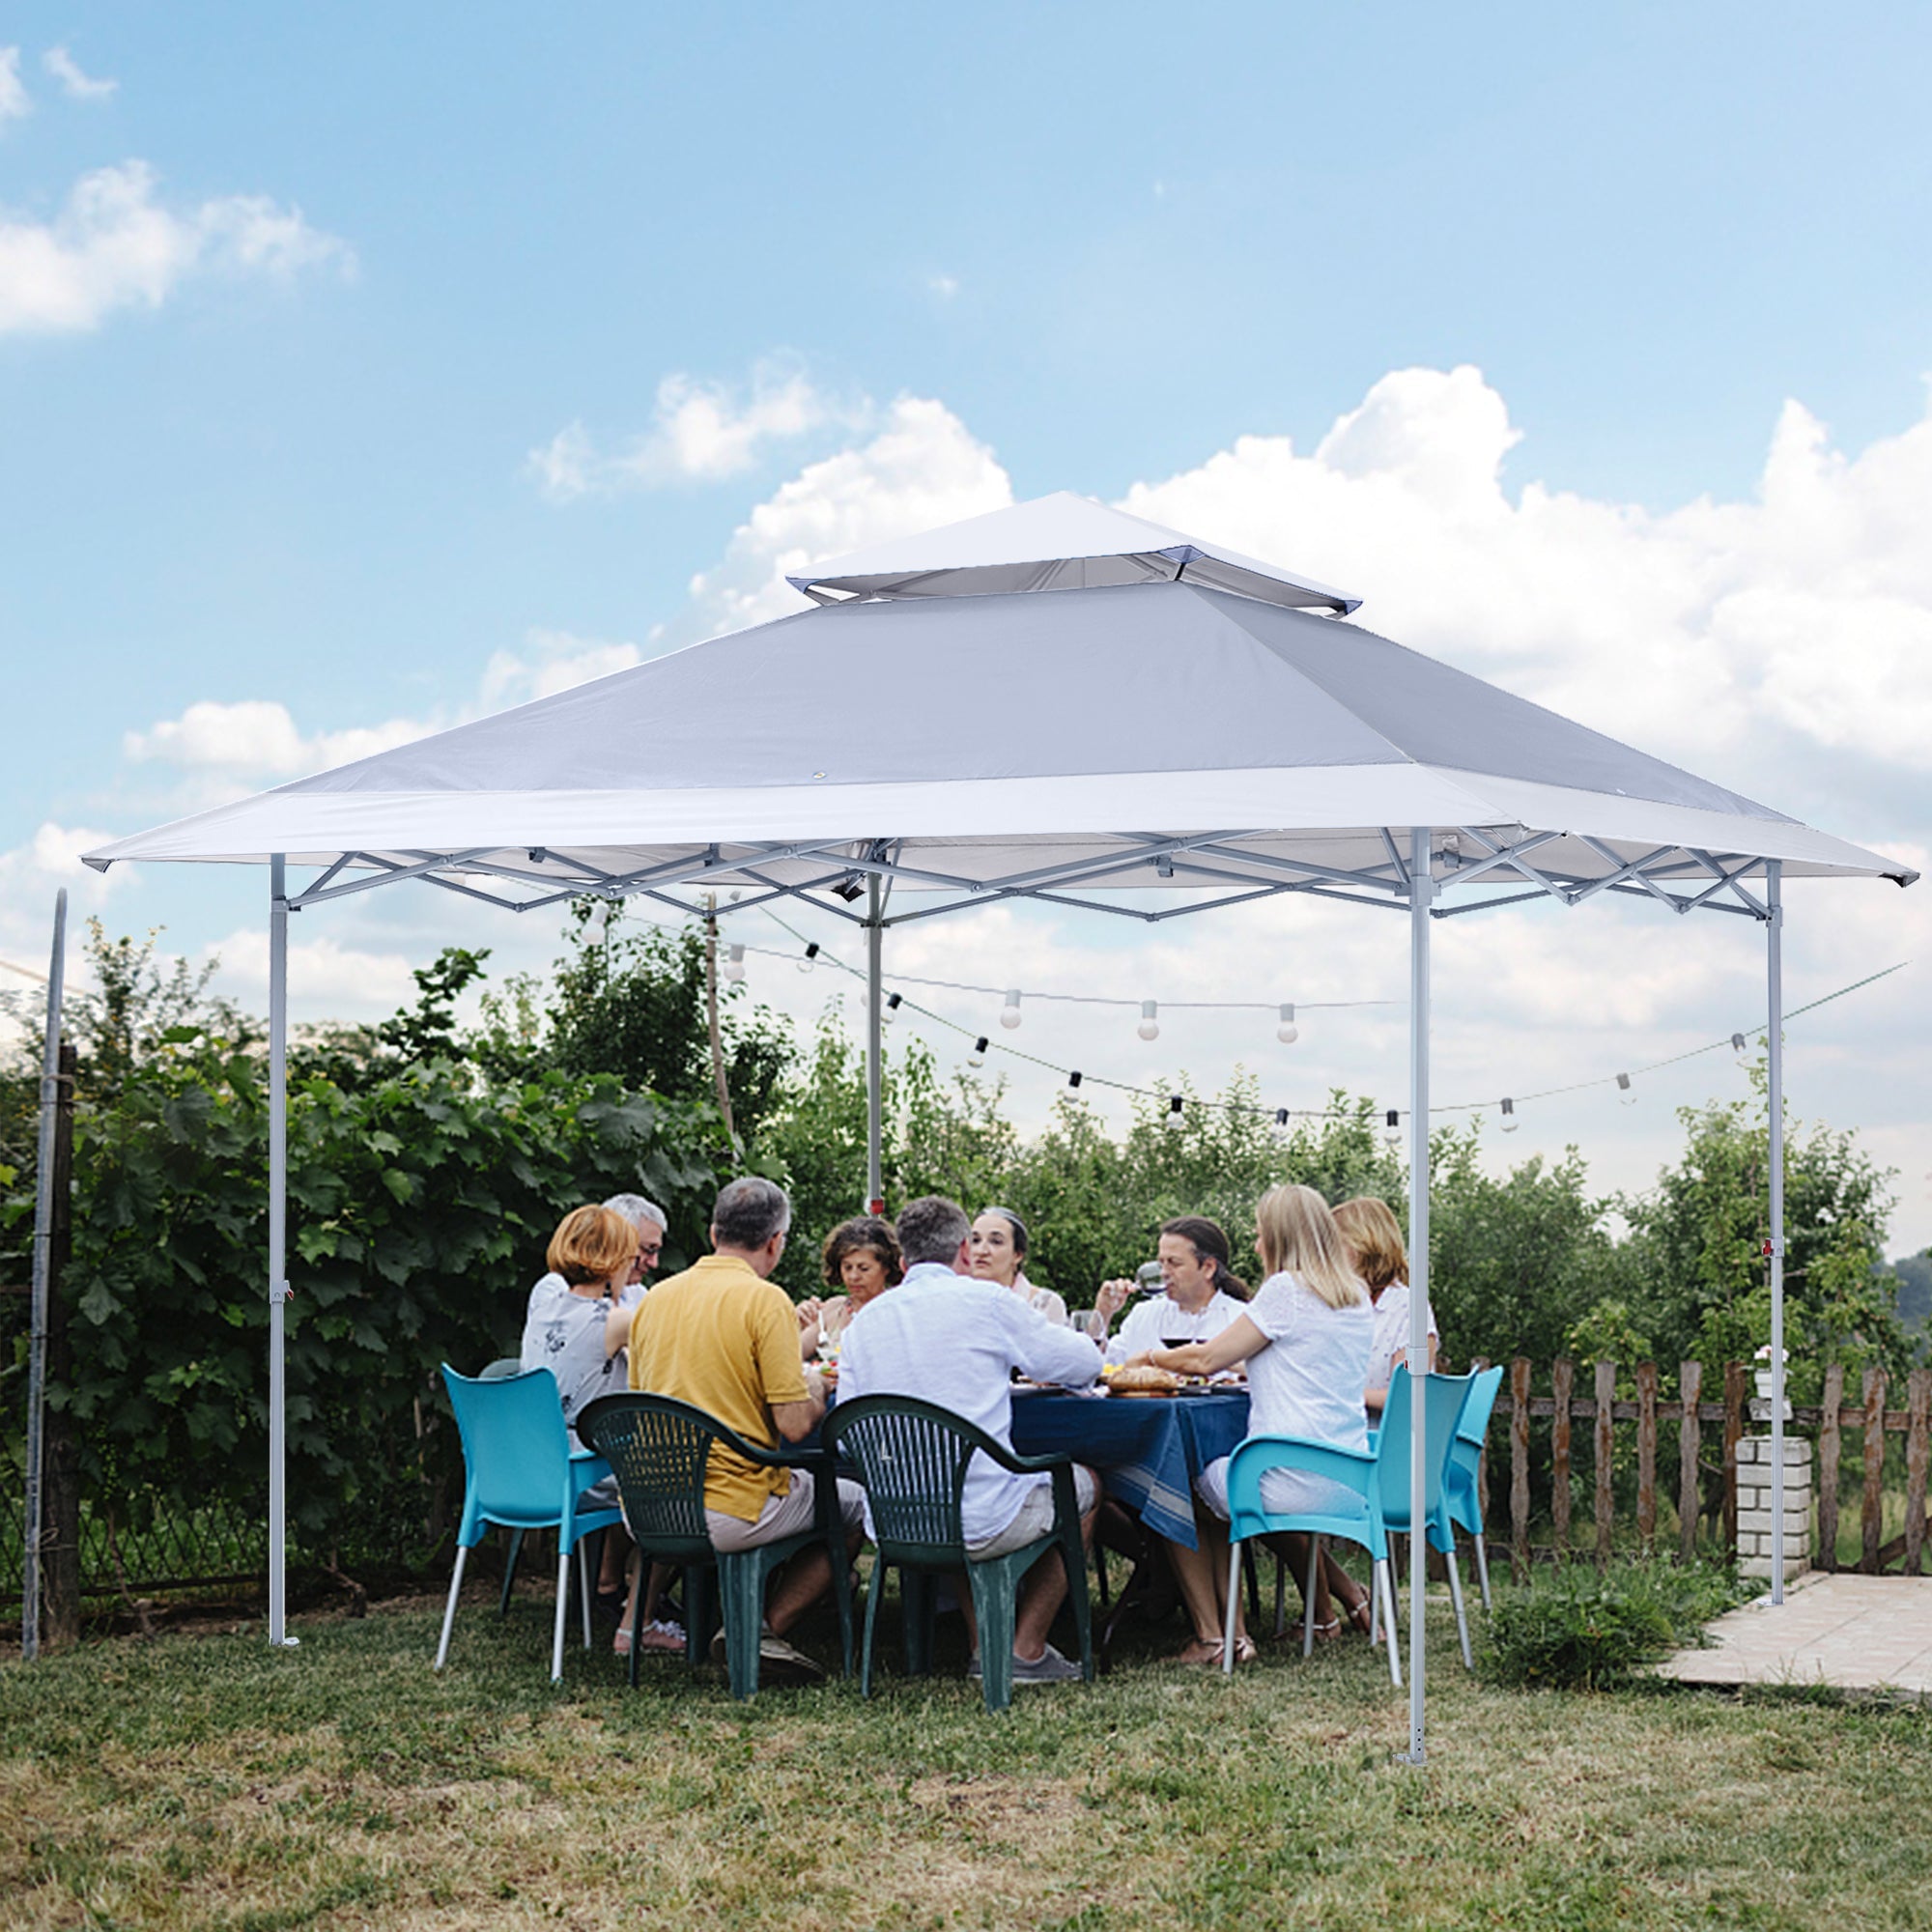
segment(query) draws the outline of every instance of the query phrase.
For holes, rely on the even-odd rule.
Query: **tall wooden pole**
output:
[[[725,1068],[723,1054],[718,994],[718,931],[716,914],[716,894],[706,895],[705,946],[705,983],[709,1050],[718,1103],[727,1132],[735,1142],[736,1137]]]

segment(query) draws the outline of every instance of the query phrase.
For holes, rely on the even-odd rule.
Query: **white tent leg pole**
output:
[[[1768,1092],[1769,1253],[1771,1299],[1772,1429],[1772,1603],[1778,1605],[1784,1599],[1784,1398],[1785,1392],[1783,1274],[1785,1241],[1784,1190],[1781,944],[1783,914],[1781,902],[1781,861],[1767,864]]]
[[[36,1210],[31,1286],[22,1585],[22,1659],[33,1662],[39,1656],[41,1609],[41,1548],[43,1525],[44,1401],[54,1211],[54,1173],[59,1088],[67,891],[57,893],[45,1014],[43,1071],[41,1082]]]
[[[287,1025],[287,907],[284,855],[271,856],[270,955],[270,1065],[269,1298],[270,1303],[269,1642],[274,1647],[295,1647],[286,1631],[286,1474],[285,1305],[289,1291],[286,1275],[287,1113],[286,1046]]]
[[[879,875],[873,872],[868,881],[867,961],[867,1210],[870,1213],[883,1213],[882,1154],[882,890]]]
[[[1423,1508],[1428,1465],[1426,1382],[1428,1368],[1430,1161],[1429,1123],[1430,1015],[1430,925],[1435,888],[1432,874],[1430,827],[1410,831],[1411,1036],[1408,1256],[1410,1282],[1410,1334],[1407,1348],[1411,1423],[1410,1511],[1411,1515],[1410,1634],[1410,1747],[1406,1760],[1419,1765],[1425,1760],[1427,1522]]]

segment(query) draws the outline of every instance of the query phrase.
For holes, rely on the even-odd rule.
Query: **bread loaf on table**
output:
[[[1161,1391],[1177,1389],[1182,1385],[1182,1378],[1174,1373],[1151,1364],[1139,1364],[1120,1368],[1107,1377],[1108,1385],[1117,1391]]]

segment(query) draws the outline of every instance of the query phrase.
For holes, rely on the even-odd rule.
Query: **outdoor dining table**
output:
[[[1190,1548],[1196,1547],[1193,1482],[1208,1464],[1232,1452],[1248,1431],[1249,1398],[1246,1389],[1209,1390],[1197,1394],[1141,1397],[1106,1396],[1015,1387],[1012,1404],[1012,1442],[1022,1455],[1065,1454],[1097,1470],[1107,1492],[1132,1509],[1150,1531]]]

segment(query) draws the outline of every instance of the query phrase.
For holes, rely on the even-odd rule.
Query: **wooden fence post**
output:
[[[1595,1481],[1594,1515],[1596,1542],[1596,1561],[1600,1570],[1607,1567],[1611,1553],[1614,1499],[1612,1476],[1612,1435],[1617,1363],[1600,1360],[1595,1366],[1595,1402],[1593,1453]]]
[[[1639,1363],[1635,1372],[1638,1411],[1637,1462],[1638,1475],[1637,1505],[1637,1530],[1642,1553],[1647,1557],[1654,1553],[1657,1517],[1656,1474],[1659,1372],[1655,1362]]]
[[[1724,1371],[1724,1405],[1722,1447],[1722,1497],[1721,1504],[1724,1548],[1727,1559],[1735,1563],[1738,1551],[1737,1465],[1737,1444],[1744,1435],[1747,1406],[1747,1370],[1742,1363],[1726,1363]]]
[[[1551,1509],[1554,1543],[1559,1561],[1569,1554],[1571,1515],[1571,1489],[1572,1402],[1575,1366],[1565,1357],[1553,1362],[1551,1376],[1555,1407],[1552,1425],[1552,1479]]]
[[[1842,1365],[1833,1363],[1826,1371],[1820,1432],[1818,1489],[1819,1527],[1818,1566],[1829,1573],[1837,1569],[1836,1548],[1838,1531],[1841,1439],[1844,1372]]]
[[[1679,1473],[1680,1562],[1687,1565],[1694,1559],[1700,1510],[1700,1480],[1701,1424],[1698,1409],[1701,1387],[1701,1363],[1693,1360],[1680,1363],[1679,1382],[1682,1405],[1679,1437],[1680,1469]]]
[[[1511,1427],[1511,1544],[1513,1568],[1519,1582],[1526,1579],[1530,1558],[1529,1542],[1529,1443],[1531,1366],[1526,1357],[1514,1358],[1510,1372],[1512,1405]]]
[[[1904,1526],[1903,1572],[1908,1576],[1919,1575],[1926,1515],[1928,1462],[1932,1462],[1932,1369],[1918,1368],[1912,1371],[1909,1379],[1909,1425],[1907,1447],[1906,1517]]]
[[[1888,1379],[1883,1369],[1866,1369],[1863,1379],[1864,1413],[1862,1464],[1861,1549],[1861,1572],[1875,1576],[1880,1570],[1879,1553],[1883,1539],[1882,1528],[1885,1401]]]

